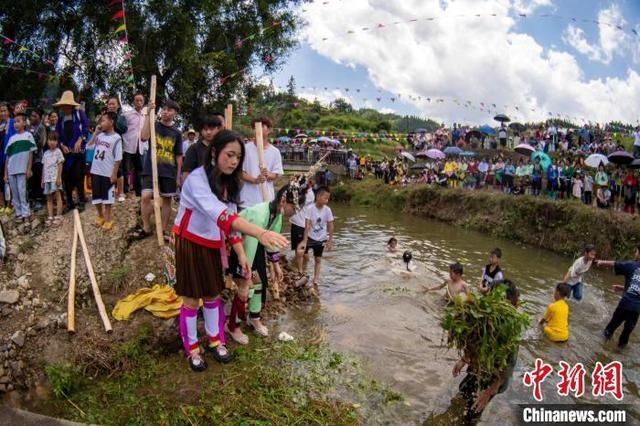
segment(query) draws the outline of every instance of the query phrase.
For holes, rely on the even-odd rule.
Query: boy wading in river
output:
[[[588,244],[584,246],[583,256],[582,256],[577,259],[569,269],[565,275],[563,282],[567,283],[570,287],[570,295],[572,294],[574,299],[578,301],[582,300],[582,291],[584,276],[589,270],[596,256],[596,249],[594,245]]]
[[[296,255],[300,257],[304,256],[310,249],[313,251],[315,261],[314,270],[313,285],[317,288],[320,277],[321,260],[325,246],[329,252],[333,248],[334,218],[331,210],[328,205],[330,197],[330,191],[328,187],[320,187],[316,193],[315,203],[306,207],[306,215],[304,237],[298,248]]]
[[[606,339],[610,339],[620,325],[624,323],[623,330],[619,337],[618,346],[621,349],[627,345],[631,333],[635,327],[640,315],[640,245],[635,250],[635,259],[632,261],[597,261],[597,266],[613,267],[615,274],[624,276],[625,280],[624,285],[614,285],[612,289],[623,293],[618,305],[610,321],[604,330],[603,334]]]
[[[453,302],[457,296],[464,294],[463,298],[468,297],[469,293],[468,285],[462,280],[463,270],[462,265],[458,262],[450,265],[449,270],[449,280],[446,280],[441,284],[424,289],[427,292],[441,289],[445,287],[447,288],[447,293],[446,298],[448,302]]]

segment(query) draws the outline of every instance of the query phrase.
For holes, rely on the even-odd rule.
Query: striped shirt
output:
[[[6,166],[8,174],[11,175],[25,174],[29,163],[29,155],[38,150],[33,137],[30,132],[23,131],[22,133],[17,133],[10,137],[5,149],[5,153],[7,160]]]

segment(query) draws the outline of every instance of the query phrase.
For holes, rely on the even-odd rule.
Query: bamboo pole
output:
[[[158,243],[160,247],[164,246],[164,240],[161,213],[161,200],[159,190],[157,159],[156,134],[155,121],[155,108],[148,111],[149,117],[150,139],[150,150],[152,171],[153,191],[153,201],[155,224]],[[156,94],[156,77],[154,74],[151,78],[150,96],[149,98],[151,103],[155,104]]]
[[[76,222],[74,218],[73,233],[73,239],[71,253],[71,261],[68,294],[67,331],[73,334],[75,331],[75,298],[76,276],[76,261],[77,253],[78,235]]]
[[[256,122],[255,124],[256,144],[258,153],[259,167],[261,170],[264,166],[264,145],[262,129],[262,122]],[[266,182],[261,182],[260,186],[263,202],[267,202],[270,201],[267,187]]]
[[[75,225],[77,229],[77,233],[82,249],[85,261],[92,287],[97,307],[105,329],[108,333],[112,331],[112,327],[105,308],[96,279],[83,232],[79,214],[76,208],[73,211]]]
[[[228,130],[232,130],[233,118],[233,104],[228,104],[225,110],[225,128]]]

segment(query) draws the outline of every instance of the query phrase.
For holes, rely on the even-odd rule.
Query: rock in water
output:
[[[7,290],[0,292],[0,303],[14,304],[15,303],[19,300],[19,292],[15,290]]]
[[[22,348],[25,342],[25,338],[26,338],[25,334],[22,330],[18,330],[11,336],[11,340],[18,346]]]

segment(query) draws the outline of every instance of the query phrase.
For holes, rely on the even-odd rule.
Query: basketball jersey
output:
[[[93,161],[91,167],[91,174],[107,177],[111,177],[115,162],[122,160],[122,141],[121,136],[114,132],[110,134],[103,133],[97,135],[94,142],[94,152]]]

